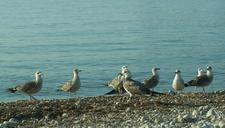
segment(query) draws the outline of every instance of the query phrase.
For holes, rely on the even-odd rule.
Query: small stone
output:
[[[218,124],[220,128],[225,128],[225,122],[224,121],[220,121],[219,124]]]
[[[182,122],[183,120],[182,116],[180,115],[178,115],[177,120],[178,122]]]
[[[120,102],[116,102],[115,105],[121,104],[120,103]]]
[[[155,124],[158,124],[159,122],[158,118],[157,120],[156,118],[154,121]]]
[[[213,126],[213,124],[204,120],[200,121],[199,121],[197,125],[198,128],[212,128]]]
[[[212,108],[207,112],[206,117],[209,117],[216,116],[216,112],[214,108]]]
[[[8,126],[5,124],[0,124],[0,128],[6,128]]]
[[[63,117],[67,117],[69,115],[67,113],[63,113],[62,116]]]
[[[215,122],[217,118],[214,116],[211,117],[211,122]]]
[[[173,119],[170,123],[169,122],[170,126],[174,125],[176,121],[176,119]]]
[[[14,118],[12,118],[8,120],[10,121],[8,122],[13,123],[18,123],[18,120]]]
[[[129,107],[124,111],[129,112],[131,111],[131,108]]]
[[[141,116],[140,119],[141,122],[144,122],[145,118],[144,116]]]
[[[176,93],[174,91],[170,90],[169,90],[168,94],[171,95],[176,95]]]
[[[143,125],[138,128],[149,128],[151,127],[147,124],[143,124]]]
[[[199,111],[195,110],[192,112],[192,116],[197,117],[198,116],[198,112]]]
[[[215,123],[214,128],[220,128],[220,127],[217,123],[216,125]]]
[[[8,124],[8,121],[4,121],[3,124]]]
[[[185,116],[184,114],[182,118],[185,119],[190,118],[190,115],[189,114],[185,114]]]
[[[50,123],[51,125],[56,126],[58,125],[58,121],[55,120],[51,120]]]

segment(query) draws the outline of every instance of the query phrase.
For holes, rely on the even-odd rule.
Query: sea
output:
[[[127,65],[133,76],[133,80],[143,81],[151,76],[151,69],[154,67],[159,67],[160,81],[159,85],[155,88],[156,91],[167,92],[173,89],[171,85],[174,75],[175,70],[179,69],[184,80],[187,81],[196,77],[198,68],[206,69],[207,66],[212,66],[214,75],[214,79],[212,84],[205,88],[208,93],[225,89],[225,0],[42,0],[21,0],[17,1],[13,0],[0,0],[0,19],[0,102],[6,102],[30,99],[26,95],[19,93],[12,94],[7,92],[7,88],[13,87],[26,81],[34,79],[34,72],[41,71],[44,75],[44,81],[42,90],[38,93],[33,95],[38,99],[65,99],[75,97],[101,96],[112,89],[103,85],[116,76],[120,71],[122,65]],[[72,70],[75,68],[81,69],[80,77],[81,81],[81,88],[72,96],[65,92],[60,92],[56,89],[66,81],[72,79]],[[189,87],[182,90],[185,92],[202,92],[202,88]]]

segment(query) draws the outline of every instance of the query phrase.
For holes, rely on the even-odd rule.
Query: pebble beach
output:
[[[103,128],[107,127],[111,128],[118,127],[125,127],[129,128],[131,127],[148,128],[152,127],[159,128],[169,128],[167,127],[176,128],[184,127],[189,128],[189,127],[198,128],[225,128],[225,91],[215,91],[217,92],[205,93],[194,93],[184,92],[176,94],[164,93],[161,95],[146,95],[130,97],[126,95],[99,96],[93,97],[77,97],[68,99],[38,100],[33,101],[29,100],[21,100],[14,102],[0,103],[0,128],[12,128],[16,127],[20,128],[33,127],[71,127],[78,128],[82,127],[87,128]]]

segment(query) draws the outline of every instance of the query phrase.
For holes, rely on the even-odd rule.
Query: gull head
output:
[[[181,71],[177,69],[175,72],[175,74],[180,74],[181,72]]]
[[[159,68],[153,67],[152,70],[152,72],[156,72],[161,69]]]
[[[35,74],[36,79],[37,78],[41,78],[43,75],[43,73],[39,71],[36,71]]]
[[[207,68],[208,71],[211,71],[212,69],[211,65],[210,67],[209,65]]]
[[[73,71],[74,74],[77,74],[83,70],[75,69]]]
[[[122,66],[121,71],[123,73],[128,70],[128,67],[126,66]]]

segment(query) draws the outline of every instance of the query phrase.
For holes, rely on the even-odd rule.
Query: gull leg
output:
[[[28,96],[30,96],[30,100],[37,100],[34,96],[30,95]]]
[[[72,97],[74,97],[76,94],[76,92],[72,93],[74,92],[69,92],[69,96]]]
[[[122,89],[120,88],[118,88],[118,93],[121,94],[122,94]]]
[[[131,97],[129,97],[128,102],[128,103],[131,102]]]
[[[133,95],[132,94],[128,94],[130,95],[128,101],[129,102],[131,102]]]

